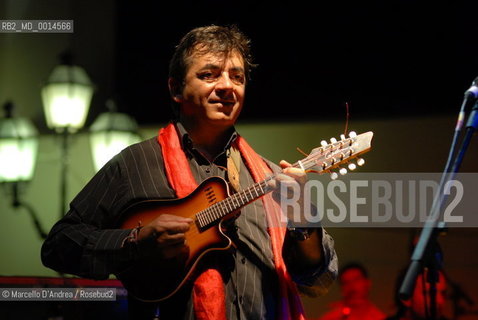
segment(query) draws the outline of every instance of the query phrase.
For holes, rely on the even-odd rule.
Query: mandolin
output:
[[[126,229],[131,229],[141,225],[146,225],[164,213],[171,214],[194,219],[191,227],[185,234],[186,244],[180,254],[170,257],[154,258],[150,257],[136,262],[134,266],[117,275],[130,294],[142,301],[158,302],[167,299],[175,294],[189,279],[193,278],[195,269],[202,257],[209,252],[217,250],[227,250],[231,247],[232,242],[223,229],[223,223],[228,220],[237,216],[241,208],[273,190],[269,185],[270,180],[275,179],[275,174],[262,181],[256,183],[245,189],[230,195],[227,182],[219,177],[212,177],[205,180],[190,194],[183,198],[171,200],[147,200],[136,203],[125,210],[126,220],[122,223],[121,228]],[[357,165],[363,165],[363,159],[358,158],[362,154],[370,150],[373,133],[369,132],[357,135],[352,131],[347,138],[342,134],[340,140],[332,138],[330,144],[323,140],[320,147],[316,148],[305,158],[293,164],[294,167],[321,173],[328,172],[348,162],[350,171],[355,169],[355,164],[349,163],[351,159],[357,158]],[[332,171],[332,179],[337,178],[338,174]],[[347,169],[341,168],[339,172],[344,175]]]

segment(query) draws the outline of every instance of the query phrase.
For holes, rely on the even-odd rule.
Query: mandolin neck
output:
[[[269,184],[269,182],[275,179],[276,175],[272,175],[267,178],[259,182],[255,183],[247,188],[236,193],[221,201],[220,201],[201,211],[196,214],[196,220],[199,228],[203,230],[215,224],[223,218],[240,209],[246,205],[258,199],[264,195],[272,191],[273,189]]]
[[[305,171],[314,168],[317,173],[327,172],[352,159],[365,152],[369,151],[373,133],[369,132],[357,136],[355,133],[350,133],[348,138],[343,137],[338,142],[335,138],[330,144],[324,143],[321,147],[313,149],[310,155],[303,159],[291,165],[292,167],[301,169]],[[225,217],[233,213],[248,204],[256,200],[274,189],[270,182],[276,178],[277,174],[274,174],[261,181],[254,184],[246,189],[236,193],[229,197],[212,205],[196,214],[196,222],[200,230],[204,230],[215,224]]]

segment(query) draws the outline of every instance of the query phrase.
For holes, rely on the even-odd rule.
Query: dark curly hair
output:
[[[244,60],[245,70],[245,75],[249,78],[251,69],[255,66],[252,62],[252,56],[250,50],[250,41],[235,25],[227,26],[221,26],[212,25],[208,26],[196,28],[187,33],[180,41],[176,48],[169,65],[169,76],[175,79],[181,84],[184,78],[190,63],[192,54],[198,54],[215,53],[227,55],[234,51],[238,52]]]

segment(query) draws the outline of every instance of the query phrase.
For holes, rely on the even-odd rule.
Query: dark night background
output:
[[[248,87],[246,107],[241,119],[266,121],[272,119],[291,120],[332,118],[345,119],[345,103],[349,102],[351,119],[377,117],[409,116],[442,113],[454,114],[458,112],[464,92],[478,74],[478,25],[476,17],[477,5],[470,1],[466,2],[439,1],[429,2],[392,0],[372,2],[309,3],[302,1],[284,4],[269,2],[175,1],[147,3],[128,1],[117,1],[117,19],[116,96],[123,111],[130,113],[142,124],[153,124],[166,121],[170,118],[169,99],[166,78],[169,58],[175,45],[182,35],[194,27],[210,24],[236,24],[251,38],[255,62],[259,64]]]

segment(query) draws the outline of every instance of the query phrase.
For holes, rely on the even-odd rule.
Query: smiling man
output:
[[[250,54],[249,41],[236,27],[209,26],[193,29],[181,39],[170,62],[169,88],[177,117],[155,137],[127,148],[105,165],[72,202],[68,214],[53,227],[42,249],[42,258],[45,265],[62,272],[97,279],[105,279],[111,274],[116,274],[130,291],[129,313],[133,319],[152,319],[155,314],[164,319],[305,319],[298,291],[314,294],[325,292],[337,274],[337,259],[331,237],[320,227],[304,229],[286,228],[280,224],[280,207],[274,199],[280,198],[278,185],[305,184],[306,174],[283,161],[279,167],[260,157],[235,130],[234,126],[243,107],[247,83],[253,66]],[[207,179],[214,176],[222,178],[224,189],[239,193],[255,183],[261,181],[275,171],[277,178],[260,188],[274,189],[274,197],[269,193],[254,201],[248,198],[235,201],[236,208],[216,221],[198,216],[200,211],[209,213],[193,203],[215,203],[220,195],[216,184]],[[129,208],[136,208],[138,203],[149,205],[158,200],[166,200],[167,210],[145,208],[140,219]],[[149,293],[158,291],[164,294],[152,299]],[[215,216],[221,214],[215,208],[211,213]],[[134,222],[125,228],[125,220]],[[208,250],[213,247],[221,250]]]

